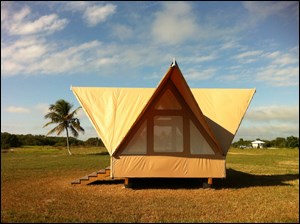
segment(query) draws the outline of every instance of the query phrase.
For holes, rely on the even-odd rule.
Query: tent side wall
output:
[[[129,156],[113,156],[112,161],[113,170],[112,177],[121,178],[127,177],[130,178],[144,178],[148,177],[157,178],[224,178],[226,177],[226,170],[225,157],[215,158],[184,157],[168,156],[140,156],[142,155],[136,156],[131,155]]]

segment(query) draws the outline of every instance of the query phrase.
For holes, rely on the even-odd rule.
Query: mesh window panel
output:
[[[215,153],[197,128],[191,120],[190,121],[190,148],[191,154],[212,154],[214,155]]]
[[[154,152],[183,152],[183,118],[180,116],[155,116],[154,119]]]
[[[144,121],[140,128],[139,128],[122,153],[123,154],[146,154],[147,150],[147,123],[148,122]]]

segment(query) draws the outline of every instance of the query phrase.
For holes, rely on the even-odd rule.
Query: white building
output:
[[[265,142],[258,140],[254,140],[256,141],[251,142],[253,148],[263,148],[264,146],[262,145],[266,143]]]

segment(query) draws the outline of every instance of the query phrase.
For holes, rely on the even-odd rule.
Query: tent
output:
[[[122,88],[90,87],[70,87],[90,120],[109,153],[111,159],[110,164],[110,178],[167,178],[226,178],[226,157],[228,150],[255,92],[255,89],[190,89],[181,72],[177,63],[174,61],[156,88]]]

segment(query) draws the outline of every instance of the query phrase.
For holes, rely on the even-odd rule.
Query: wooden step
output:
[[[81,183],[80,179],[76,179],[78,180],[74,180],[70,183],[73,184],[80,184]]]
[[[94,172],[88,175],[90,177],[97,177],[98,175],[98,173],[96,172]]]
[[[109,166],[104,169],[102,169],[80,178],[72,181],[71,184],[80,184],[82,183],[86,184],[91,183],[98,180],[106,180],[111,179],[110,176],[110,168]]]
[[[102,169],[96,172],[99,174],[105,174],[106,173],[105,169]]]
[[[81,177],[80,180],[89,180],[89,176],[83,176],[85,177]]]

